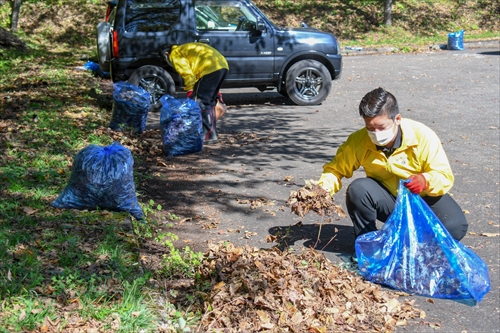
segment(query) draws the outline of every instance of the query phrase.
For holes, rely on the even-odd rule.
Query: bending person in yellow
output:
[[[346,206],[354,227],[355,237],[368,232],[376,230],[376,221],[385,222],[395,207],[395,202],[399,180],[410,179],[405,185],[412,192],[420,195],[455,239],[460,240],[465,236],[468,226],[464,213],[455,201],[448,193],[453,186],[454,178],[449,162],[438,137],[432,130],[423,124],[409,119],[403,119],[399,111],[397,100],[391,93],[382,88],[377,88],[364,96],[359,105],[359,113],[364,119],[365,127],[351,134],[346,141],[341,145],[332,161],[324,165],[319,184],[333,195],[342,188],[342,179],[351,177],[354,171],[362,167],[368,177],[355,179],[348,187],[346,193]]]
[[[217,141],[215,107],[217,98],[221,98],[219,90],[226,76],[229,69],[228,64],[224,56],[214,48],[206,44],[197,42],[193,42],[180,45],[173,45],[169,51],[165,52],[171,64],[179,75],[183,78],[184,84],[184,90],[187,91],[187,97],[193,99],[199,103],[202,112],[203,130],[205,143],[213,143]]]

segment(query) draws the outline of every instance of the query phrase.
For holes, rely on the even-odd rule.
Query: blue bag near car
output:
[[[202,150],[204,141],[202,125],[201,110],[198,104],[194,100],[187,98],[183,98],[177,99],[169,95],[164,95],[159,99],[162,105],[160,117],[160,127],[164,151],[167,156],[175,156],[188,154],[198,152]]]
[[[465,50],[463,42],[464,40],[464,30],[461,30],[456,32],[450,33],[448,35],[448,40],[447,49],[450,50]]]
[[[110,78],[110,72],[106,72],[102,71],[99,65],[99,64],[96,63],[89,60],[84,64],[84,68],[93,72],[94,74],[104,78]]]
[[[404,181],[400,181],[395,208],[383,227],[379,230],[361,235],[355,240],[355,247],[360,271],[364,278],[372,282],[388,286],[394,289],[410,293],[438,298],[457,299],[472,299],[479,302],[490,289],[490,281],[487,267],[484,261],[471,250],[451,236],[441,222],[425,202],[416,194],[412,194],[404,185]]]
[[[135,218],[141,220],[144,214],[137,200],[133,175],[133,157],[129,149],[116,142],[108,146],[89,145],[78,152],[74,160],[70,178],[64,190],[51,205],[57,208],[88,210],[103,209],[113,211],[127,211]]]
[[[150,107],[150,94],[142,88],[124,81],[121,81],[114,84],[112,117],[109,126],[112,130],[120,131],[128,129],[133,129],[136,134],[145,131],[148,112]]]

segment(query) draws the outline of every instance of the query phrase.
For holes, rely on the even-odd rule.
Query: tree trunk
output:
[[[5,29],[1,27],[0,28],[0,49],[3,49],[14,48],[21,51],[27,51],[27,47],[25,43],[20,39]]]
[[[391,26],[392,24],[392,5],[393,1],[391,0],[384,0],[384,24],[388,26]]]
[[[12,15],[11,26],[11,31],[13,32],[17,31],[18,22],[20,9],[22,0],[14,0],[13,3]]]

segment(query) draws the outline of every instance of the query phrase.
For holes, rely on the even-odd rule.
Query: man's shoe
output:
[[[217,143],[218,142],[218,138],[214,138],[216,139],[206,139],[205,138],[204,145],[208,145]]]
[[[355,253],[351,255],[350,260],[352,263],[358,264],[358,259],[356,253]]]
[[[213,106],[210,110],[203,110],[202,113],[203,134],[204,140],[204,144],[213,144],[218,142],[218,138],[216,133],[216,129],[215,110]]]

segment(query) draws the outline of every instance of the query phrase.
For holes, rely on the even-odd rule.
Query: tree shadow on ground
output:
[[[277,226],[273,227],[268,230],[269,234],[275,237],[274,242],[278,244],[277,247],[282,250],[299,245],[308,248],[312,248],[316,250],[340,254],[353,253],[354,249],[354,238],[353,227],[340,224],[331,223],[325,224],[304,224],[299,223],[289,226]]]
[[[500,51],[489,51],[485,52],[479,52],[478,54],[490,56],[500,56]]]

